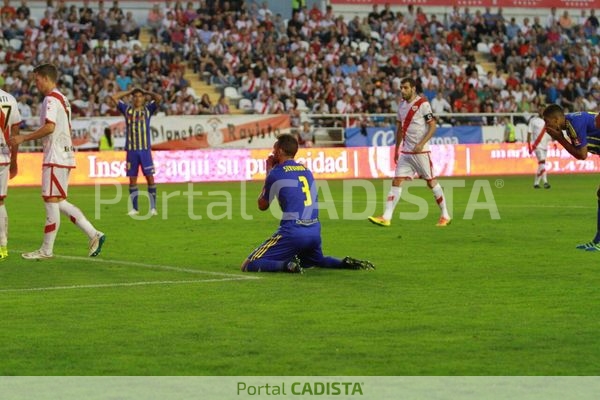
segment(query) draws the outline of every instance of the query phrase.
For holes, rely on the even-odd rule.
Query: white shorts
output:
[[[68,181],[71,168],[52,166],[42,166],[42,196],[45,200],[50,197],[58,197],[63,199],[67,199]]]
[[[8,189],[9,173],[10,169],[9,165],[0,165],[0,200],[4,200],[6,198]]]
[[[535,155],[538,160],[539,161],[544,160],[545,162],[547,155],[547,149],[543,149],[537,148],[534,151]]]
[[[429,151],[425,153],[418,153],[414,154],[410,153],[401,153],[400,157],[399,157],[395,171],[395,177],[413,179],[415,175],[419,178],[429,181],[435,178],[433,174],[433,169]]]

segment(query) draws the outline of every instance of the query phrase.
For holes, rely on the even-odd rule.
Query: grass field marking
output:
[[[151,269],[157,269],[195,274],[201,274],[219,276],[240,279],[260,279],[256,276],[253,276],[234,274],[199,270],[163,265],[148,264],[139,262],[120,260],[110,260],[78,256],[55,255],[54,258],[59,258],[72,260],[76,260],[99,263],[109,263]]]
[[[96,284],[82,285],[62,286],[27,288],[0,289],[0,293],[13,292],[38,292],[58,290],[89,289],[105,288],[128,287],[140,286],[159,285],[187,284],[198,283],[205,283],[218,282],[253,279],[260,279],[257,277],[240,277],[234,278],[205,279],[195,280],[165,281],[144,281],[136,282],[118,283]]]
[[[148,281],[118,283],[96,284],[29,288],[20,288],[0,289],[0,293],[13,292],[35,292],[57,290],[87,289],[120,287],[126,287],[156,285],[186,284],[195,283],[203,283],[248,280],[256,280],[261,278],[253,275],[242,275],[190,269],[164,265],[157,265],[121,260],[109,260],[77,256],[69,256],[55,255],[54,258],[58,258],[91,262],[98,263],[106,263],[144,268],[149,269],[156,269],[193,274],[200,274],[216,276],[220,278],[189,280]]]

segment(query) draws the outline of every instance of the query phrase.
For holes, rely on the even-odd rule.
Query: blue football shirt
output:
[[[266,179],[264,188],[261,197],[270,202],[276,197],[279,203],[283,213],[280,226],[290,225],[291,226],[318,226],[318,200],[316,183],[313,176],[312,172],[303,165],[293,160],[288,160],[283,163],[277,165],[271,170]]]
[[[575,147],[579,148],[587,145],[589,152],[593,154],[600,154],[600,129],[597,128],[595,124],[596,113],[584,112],[567,113],[565,116],[567,123],[567,134]]]
[[[151,144],[150,118],[155,113],[158,108],[157,104],[153,101],[146,103],[144,107],[138,110],[134,109],[131,105],[119,100],[116,108],[124,115],[126,126],[126,139],[125,150],[151,150]]]

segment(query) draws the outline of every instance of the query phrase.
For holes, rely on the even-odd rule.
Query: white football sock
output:
[[[400,199],[402,188],[398,186],[392,186],[389,191],[385,205],[385,210],[383,215],[383,219],[387,220],[391,220],[395,208],[397,204]]]
[[[539,181],[542,180],[546,183],[547,181],[546,172],[545,163],[539,163],[534,184],[537,185],[541,182]]]
[[[449,213],[448,213],[445,199],[444,195],[443,190],[439,183],[437,183],[432,189],[434,195],[437,203],[442,213],[442,217],[446,219],[450,219]]]
[[[71,222],[77,225],[90,239],[93,238],[97,231],[94,227],[84,215],[81,210],[74,205],[65,200],[58,202],[60,208],[60,212],[61,212],[70,218]]]
[[[7,246],[8,224],[8,217],[6,208],[4,204],[0,205],[0,246]]]
[[[45,202],[46,214],[46,220],[44,230],[44,238],[42,246],[42,250],[47,254],[53,254],[53,250],[54,242],[56,238],[60,225],[60,212],[58,203],[50,202]]]

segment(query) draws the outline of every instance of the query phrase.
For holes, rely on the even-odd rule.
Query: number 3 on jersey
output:
[[[310,185],[309,187],[308,181],[305,176],[298,176],[298,179],[302,185],[302,191],[305,195],[304,206],[310,206],[312,203],[312,199],[310,189]]]

